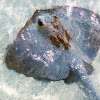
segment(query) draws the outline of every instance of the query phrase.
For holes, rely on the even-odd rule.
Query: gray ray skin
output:
[[[91,11],[81,8],[75,7],[71,7],[65,6],[67,7],[57,7],[53,9],[42,10],[38,10],[34,13],[32,17],[26,24],[19,33],[16,39],[10,47],[10,49],[7,54],[6,61],[7,64],[9,68],[14,68],[17,72],[25,74],[27,76],[31,76],[35,78],[39,78],[53,80],[59,80],[67,78],[71,70],[75,73],[75,77],[79,79],[82,84],[86,89],[90,95],[97,100],[99,100],[93,87],[88,77],[88,75],[83,63],[83,59],[86,62],[91,63],[94,59],[98,51],[100,44],[100,20],[99,16]],[[51,41],[47,38],[47,34],[43,32],[40,31],[37,26],[38,26],[38,19],[40,19],[45,22],[49,23],[49,21],[53,19],[49,16],[51,16],[54,15],[59,18],[65,30],[66,29],[70,35],[72,39],[70,43],[71,47],[71,48],[67,50],[66,51],[62,45],[60,46],[62,47],[58,48],[54,45],[52,45]]]
[[[97,52],[98,52],[98,49],[100,45],[100,18],[98,14],[96,14],[93,12],[89,10],[83,8],[64,6],[66,7],[57,7],[53,9],[49,10],[51,9],[43,10],[37,10],[34,14],[32,18],[34,19],[41,14],[46,12],[50,14],[53,14],[60,18],[61,21],[66,29],[67,29],[71,36],[73,41],[78,47],[85,55],[86,56],[88,57],[90,62],[92,62],[93,61],[95,57]]]

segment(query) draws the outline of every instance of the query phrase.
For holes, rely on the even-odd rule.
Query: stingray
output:
[[[88,76],[89,75],[94,71],[92,64],[93,61],[96,56],[99,49],[100,43],[100,18],[98,14],[96,14],[92,11],[83,8],[77,7],[63,6],[58,6],[51,9],[40,10],[36,10],[31,18],[27,21],[25,25],[19,32],[16,39],[13,42],[9,47],[6,58],[6,63],[8,67],[8,68],[16,70],[19,73],[23,73],[24,75],[39,79],[46,79],[54,81],[64,80],[66,84],[67,83],[68,83],[78,82],[80,89],[81,87],[89,99],[90,100],[90,98],[94,100],[94,99],[99,100],[98,96],[97,96],[94,88]]]

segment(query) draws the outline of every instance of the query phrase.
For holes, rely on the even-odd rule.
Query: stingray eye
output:
[[[38,20],[38,25],[41,26],[43,25],[43,23],[39,18]]]
[[[54,15],[54,18],[58,18],[58,17]]]

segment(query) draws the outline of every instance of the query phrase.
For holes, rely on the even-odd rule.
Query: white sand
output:
[[[37,9],[49,8],[56,5],[67,5],[83,7],[94,11],[100,15],[100,0],[57,0],[0,0],[0,100],[85,100],[83,91],[80,90],[76,83],[74,83],[70,85],[65,85],[63,81],[52,82],[48,82],[40,81],[34,79],[30,77],[27,77],[22,74],[19,74],[12,70],[9,70],[6,65],[5,62],[6,48],[8,44],[9,44],[15,39],[18,32],[24,25],[28,19],[32,16],[33,12]],[[90,78],[92,81],[97,93],[99,96],[100,98],[100,50],[96,58],[93,63],[95,70],[91,76],[90,77]]]

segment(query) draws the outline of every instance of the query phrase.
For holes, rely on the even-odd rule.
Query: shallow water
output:
[[[32,16],[33,12],[37,9],[42,9],[49,8],[56,5],[64,5],[77,6],[85,8],[92,10],[100,15],[100,9],[99,11],[100,5],[100,1],[98,0],[63,0],[63,3],[62,0],[0,0],[0,100],[52,100],[50,99],[57,100],[67,100],[65,99],[72,100],[86,100],[83,91],[81,91],[76,83],[71,84],[69,85],[65,85],[63,81],[50,82],[46,81],[36,80],[30,77],[27,77],[22,74],[19,74],[12,70],[9,70],[6,65],[5,62],[5,58],[7,51],[6,49],[8,44],[12,43],[14,39],[15,39],[18,32],[24,25],[28,19]],[[97,94],[100,98],[100,72],[100,49],[93,63],[94,68],[95,70],[91,76],[89,76],[96,90]]]

